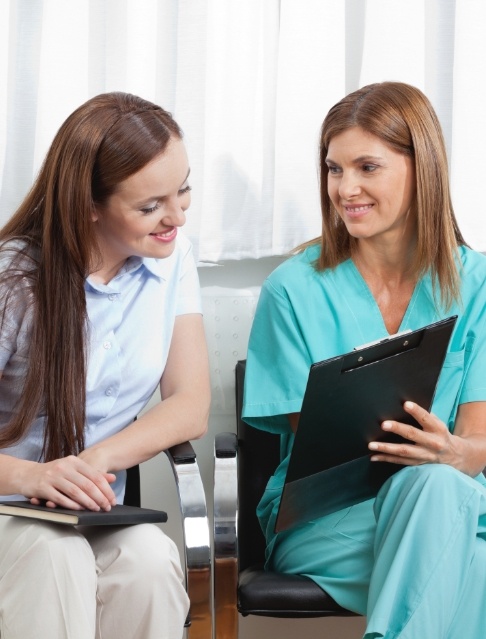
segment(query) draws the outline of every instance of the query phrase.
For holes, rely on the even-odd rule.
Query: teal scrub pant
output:
[[[271,570],[308,575],[343,606],[368,617],[365,638],[384,637],[388,639],[486,639],[486,489],[483,484],[446,465],[431,464],[403,468],[384,485],[376,498],[279,534],[267,565]]]

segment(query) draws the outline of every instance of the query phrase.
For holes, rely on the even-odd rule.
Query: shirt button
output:
[[[103,344],[103,348],[109,350],[107,349],[111,349],[112,345],[110,341],[105,341]]]
[[[112,390],[113,389],[109,388],[105,391],[105,393],[107,396],[111,396],[112,394]]]
[[[110,294],[109,293],[108,298],[110,301],[114,301],[116,298],[116,294]]]

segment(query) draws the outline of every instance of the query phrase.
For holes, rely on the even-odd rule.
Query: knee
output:
[[[145,575],[149,571],[158,575],[175,576],[179,581],[183,580],[180,558],[178,550],[175,542],[156,526],[147,526],[143,532],[144,540],[141,552],[140,562],[144,567]]]
[[[375,505],[375,516],[379,514],[386,504],[393,504],[395,508],[403,508],[407,505],[423,503],[425,507],[442,505],[444,509],[452,508],[461,503],[479,488],[477,482],[460,471],[446,464],[424,464],[424,465],[405,467],[395,474],[387,481],[378,494]]]
[[[450,485],[456,483],[461,483],[470,479],[460,471],[447,464],[441,464],[436,463],[432,464],[426,464],[415,466],[409,466],[402,469],[391,478],[391,485],[406,485],[408,489],[413,485],[417,484],[423,487],[427,486],[431,488],[435,486],[442,488],[446,488]]]
[[[26,542],[28,545],[27,552],[41,559],[43,558],[48,561],[52,561],[59,560],[68,563],[72,563],[73,559],[81,563],[85,566],[91,565],[95,573],[95,558],[89,546],[83,536],[78,533],[75,529],[69,526],[63,526],[54,524],[34,523],[35,538],[32,534],[26,536]]]
[[[122,553],[127,573],[132,575],[134,579],[150,584],[160,580],[168,584],[175,581],[182,584],[184,579],[178,550],[176,544],[157,526],[149,524],[136,526],[130,529],[131,537],[129,543],[125,545]]]
[[[96,567],[94,555],[83,536],[70,526],[51,524],[40,522],[30,523],[18,526],[18,534],[11,546],[11,556],[16,558],[9,568],[14,572],[27,576],[28,575],[42,575],[44,580],[48,580],[50,575],[58,575],[60,565],[64,576],[75,575],[82,570],[89,582],[95,583]]]

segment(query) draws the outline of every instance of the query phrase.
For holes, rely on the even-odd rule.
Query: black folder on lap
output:
[[[419,427],[418,423],[403,410],[403,403],[408,399],[427,409],[431,407],[437,383],[457,316],[453,316],[420,329],[388,337],[378,342],[363,346],[343,355],[313,364],[310,370],[298,426],[291,454],[275,528],[278,532],[374,497],[385,480],[403,466],[394,464],[370,461],[369,441],[401,441],[399,437],[381,430],[381,423],[388,418]]]

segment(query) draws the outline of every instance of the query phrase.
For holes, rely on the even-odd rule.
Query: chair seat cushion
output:
[[[240,573],[238,589],[238,610],[243,616],[250,615],[256,615],[274,617],[297,617],[351,616],[355,614],[341,607],[312,580],[304,576],[278,573],[268,572],[259,567],[250,567]]]

